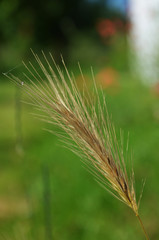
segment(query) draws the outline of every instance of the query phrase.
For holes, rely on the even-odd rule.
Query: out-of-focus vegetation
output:
[[[73,60],[82,62],[83,60],[93,62],[102,61],[106,59],[105,55],[110,47],[105,47],[112,44],[105,44],[104,41],[111,41],[109,37],[115,33],[114,25],[108,22],[104,23],[103,19],[111,19],[115,21],[119,28],[122,28],[121,19],[126,27],[126,21],[125,17],[118,13],[109,11],[105,1],[101,0],[101,1],[73,0],[66,1],[64,0],[59,1],[57,0],[52,1],[48,0],[44,2],[43,1],[9,0],[2,0],[0,3],[0,52],[1,64],[0,69],[4,71],[14,67],[23,59],[27,58],[30,47],[38,51],[41,49],[51,51],[53,52],[55,57],[59,56],[59,52],[62,53],[66,61],[72,63]],[[99,60],[102,52],[103,59]]]
[[[151,89],[142,85],[137,77],[132,74],[129,69],[127,35],[129,24],[125,16],[109,11],[102,0],[92,3],[84,1],[31,1],[5,0],[0,2],[1,70],[5,72],[16,67],[17,74],[21,75],[22,68],[19,64],[22,58],[26,60],[32,58],[29,48],[32,48],[39,53],[41,48],[52,52],[59,63],[59,54],[62,53],[70,70],[74,72],[79,87],[81,79],[77,64],[80,61],[86,81],[91,81],[90,65],[93,65],[96,80],[103,88],[105,94],[109,112],[117,129],[123,128],[126,143],[128,131],[130,136],[130,146],[133,150],[133,154],[129,151],[132,156],[136,180],[138,198],[142,187],[142,180],[147,178],[140,209],[143,220],[152,240],[156,239],[159,234],[158,227],[159,210],[158,206],[159,196],[158,182],[159,154],[158,148],[159,130],[159,93],[158,86]],[[33,110],[31,106],[21,103],[21,100],[28,100],[18,88],[5,77],[1,75],[0,84],[0,158],[1,162],[0,175],[0,238],[48,240],[80,239],[85,240],[108,239],[112,240],[119,239],[143,239],[141,230],[135,218],[129,209],[115,199],[95,182],[90,174],[83,168],[79,158],[72,153],[61,144],[56,137],[41,129],[48,127],[30,114]]]

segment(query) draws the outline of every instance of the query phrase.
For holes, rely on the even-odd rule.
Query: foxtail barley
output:
[[[69,147],[80,156],[82,160],[93,174],[99,183],[105,187],[111,194],[131,208],[139,220],[145,235],[146,239],[149,239],[139,215],[138,210],[138,205],[134,188],[134,177],[133,170],[131,176],[128,176],[123,155],[123,152],[118,143],[114,127],[109,117],[104,97],[102,103],[101,102],[94,78],[93,79],[97,106],[95,108],[95,104],[87,91],[87,96],[80,92],[75,82],[73,74],[70,74],[67,69],[62,57],[62,61],[64,70],[64,73],[55,62],[51,54],[50,55],[50,62],[44,53],[42,51],[44,63],[43,63],[36,53],[33,54],[38,64],[38,69],[40,66],[40,72],[30,61],[28,66],[24,63],[23,63],[27,71],[22,80],[10,73],[8,76],[13,81],[19,84],[29,95],[33,105],[44,113],[39,117],[46,121],[61,128],[67,135],[56,133],[60,138],[70,140]],[[80,66],[79,67],[84,81],[84,78]],[[50,66],[53,64],[54,67]]]

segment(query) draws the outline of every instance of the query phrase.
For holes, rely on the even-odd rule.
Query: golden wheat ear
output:
[[[149,239],[138,213],[138,206],[136,200],[136,196],[134,188],[133,174],[129,177],[126,169],[124,157],[122,153],[123,151],[119,146],[113,124],[112,124],[108,114],[104,96],[104,94],[102,104],[100,99],[94,77],[93,78],[95,96],[97,101],[96,107],[88,91],[86,95],[81,93],[78,88],[74,79],[73,75],[70,75],[62,57],[63,72],[57,64],[56,64],[52,55],[49,56],[50,60],[49,60],[42,51],[43,61],[33,52],[34,57],[39,67],[35,67],[31,62],[27,65],[23,63],[27,71],[24,75],[24,79],[19,79],[19,78],[10,74],[8,76],[26,91],[32,102],[43,114],[41,118],[46,121],[61,128],[65,134],[57,134],[64,140],[71,141],[69,144],[70,149],[79,154],[82,160],[87,166],[89,170],[93,173],[99,183],[107,189],[111,194],[131,208],[139,220],[145,235],[146,239]],[[84,78],[80,66],[79,66],[83,80]]]

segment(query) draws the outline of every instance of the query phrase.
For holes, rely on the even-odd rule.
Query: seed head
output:
[[[101,185],[105,187],[108,191],[121,201],[128,205],[138,216],[138,206],[136,200],[134,187],[133,174],[129,177],[126,170],[125,161],[123,154],[123,150],[119,147],[114,127],[107,111],[104,95],[102,95],[102,102],[93,76],[94,89],[96,105],[88,90],[86,94],[80,92],[76,84],[73,74],[69,73],[62,57],[62,61],[64,73],[55,62],[51,54],[50,55],[50,62],[42,51],[44,63],[34,52],[33,54],[38,64],[38,69],[31,62],[27,65],[23,63],[27,71],[24,75],[24,80],[20,79],[10,73],[8,76],[26,91],[35,107],[39,109],[44,114],[39,116],[44,120],[62,129],[64,134],[56,133],[63,140],[67,140],[67,144],[69,144],[69,148],[77,154],[79,154],[82,160]],[[79,67],[84,82],[84,86],[86,85],[84,79],[80,66]]]

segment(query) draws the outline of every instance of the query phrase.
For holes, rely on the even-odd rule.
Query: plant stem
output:
[[[136,215],[139,221],[143,231],[146,238],[146,240],[150,240],[144,226],[142,221],[139,215]]]

